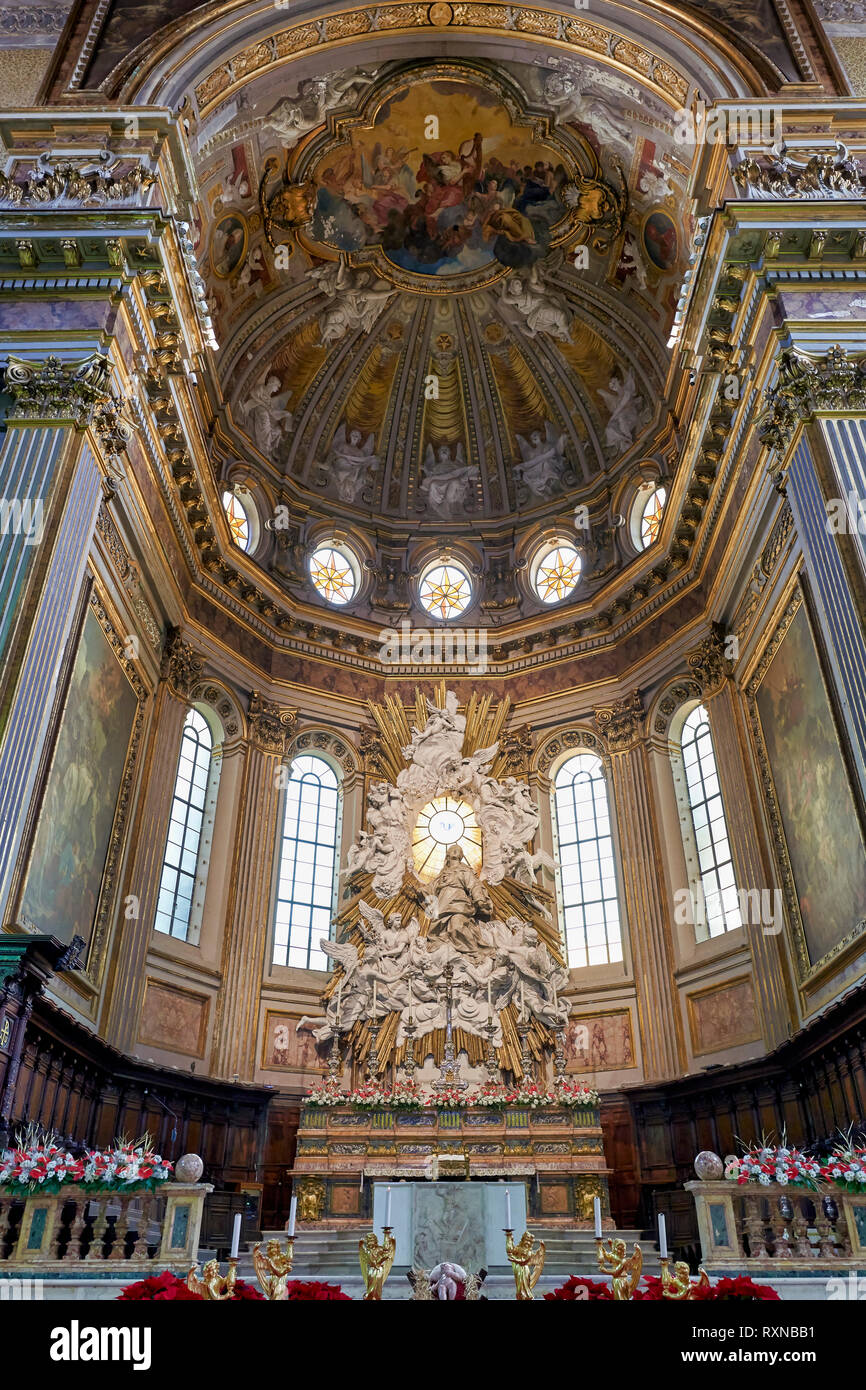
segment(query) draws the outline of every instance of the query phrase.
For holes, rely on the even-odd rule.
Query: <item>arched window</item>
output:
[[[335,772],[326,760],[318,756],[300,755],[293,760],[286,794],[277,885],[273,964],[327,971],[330,962],[319,946],[320,938],[329,936],[335,898],[337,849],[340,813],[339,783]]]
[[[691,824],[698,870],[694,910],[694,920],[698,936],[716,936],[742,926],[742,921],[723,804],[717,771],[712,735],[706,708],[700,703],[688,715],[682,728],[681,747]]]
[[[207,721],[198,709],[191,707],[184,724],[154,926],[156,930],[184,940],[191,940],[191,922],[196,930],[201,914],[205,868],[202,852],[210,843],[209,834],[203,838],[203,824],[207,811],[212,824],[218,769],[214,768],[212,731]]]
[[[558,884],[568,964],[572,967],[611,963],[622,959],[622,941],[608,795],[601,759],[592,753],[582,753],[568,759],[557,772],[554,784],[555,820],[558,849]]]

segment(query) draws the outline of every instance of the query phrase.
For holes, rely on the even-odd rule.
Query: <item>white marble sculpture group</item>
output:
[[[538,814],[527,784],[512,777],[494,778],[488,770],[497,752],[497,745],[463,756],[466,718],[458,712],[456,695],[448,691],[444,709],[429,703],[426,727],[415,730],[403,752],[408,762],[394,783],[374,782],[368,797],[367,825],[350,851],[344,874],[371,873],[373,891],[380,900],[393,899],[405,885],[413,887],[431,924],[425,937],[415,915],[407,923],[395,912],[386,920],[382,912],[361,899],[357,926],[364,948],[348,940],[321,940],[322,947],[341,967],[336,989],[325,1003],[325,1017],[302,1021],[322,1043],[349,1030],[356,1021],[399,1012],[398,1046],[405,1038],[404,1025],[411,1020],[418,1039],[446,1024],[446,967],[451,977],[452,1025],[501,1045],[500,1012],[513,1002],[519,1016],[559,1031],[567,1022],[568,1004],[561,996],[569,977],[529,922],[515,915],[498,920],[488,888],[511,878],[531,895],[538,867],[553,868],[549,857],[526,848],[538,829]],[[422,808],[446,794],[472,809],[482,836],[482,868],[476,874],[457,842],[448,846],[440,872],[430,883],[422,883],[413,872],[412,833]]]

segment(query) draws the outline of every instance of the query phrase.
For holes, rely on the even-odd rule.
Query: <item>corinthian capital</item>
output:
[[[866,357],[850,357],[841,346],[835,345],[821,358],[798,352],[792,347],[783,351],[779,358],[777,384],[764,393],[762,412],[757,421],[759,437],[765,445],[783,452],[793,436],[799,422],[821,411],[843,411],[858,412],[866,409]]]
[[[698,646],[687,654],[686,660],[691,674],[699,685],[703,695],[708,696],[717,691],[731,671],[731,663],[725,653],[725,643],[723,634],[715,624],[713,630]]]
[[[99,408],[111,402],[110,383],[112,365],[105,357],[95,353],[83,359],[65,362],[52,354],[41,362],[10,356],[5,370],[4,389],[14,400],[7,417],[10,422],[24,422],[34,425],[71,424],[80,429],[87,428]]]
[[[639,691],[635,690],[622,699],[609,705],[597,707],[594,711],[594,719],[599,733],[606,742],[610,752],[619,752],[628,750],[639,740],[643,732],[645,712]]]
[[[275,702],[263,698],[259,691],[253,691],[250,698],[248,716],[251,739],[258,748],[265,752],[282,755],[297,723],[297,712],[280,706]]]
[[[203,660],[196,653],[191,645],[182,639],[178,627],[168,627],[161,665],[161,675],[181,698],[189,698],[192,690],[201,677]]]

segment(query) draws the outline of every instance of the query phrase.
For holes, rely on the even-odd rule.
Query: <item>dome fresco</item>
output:
[[[656,95],[599,66],[564,60],[548,72],[532,64],[436,61],[356,68],[280,87],[264,79],[223,127],[217,111],[194,136],[204,209],[197,249],[220,341],[218,367],[229,402],[225,443],[254,470],[271,495],[286,495],[312,516],[343,517],[351,526],[475,536],[493,521],[532,525],[567,512],[584,497],[604,497],[641,448],[649,449],[666,370],[666,342],[682,279],[690,228],[682,195],[689,166],[671,138],[672,112]]]

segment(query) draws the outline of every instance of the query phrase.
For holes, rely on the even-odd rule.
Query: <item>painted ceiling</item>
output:
[[[657,418],[667,364],[666,342],[684,272],[691,228],[685,189],[689,156],[673,139],[673,113],[657,96],[600,65],[559,60],[552,66],[438,60],[304,77],[290,85],[252,87],[192,132],[203,196],[197,248],[220,340],[219,368],[233,426],[273,491],[284,482],[312,508],[435,529],[473,530],[490,521],[540,516],[608,483],[646,441]]]

